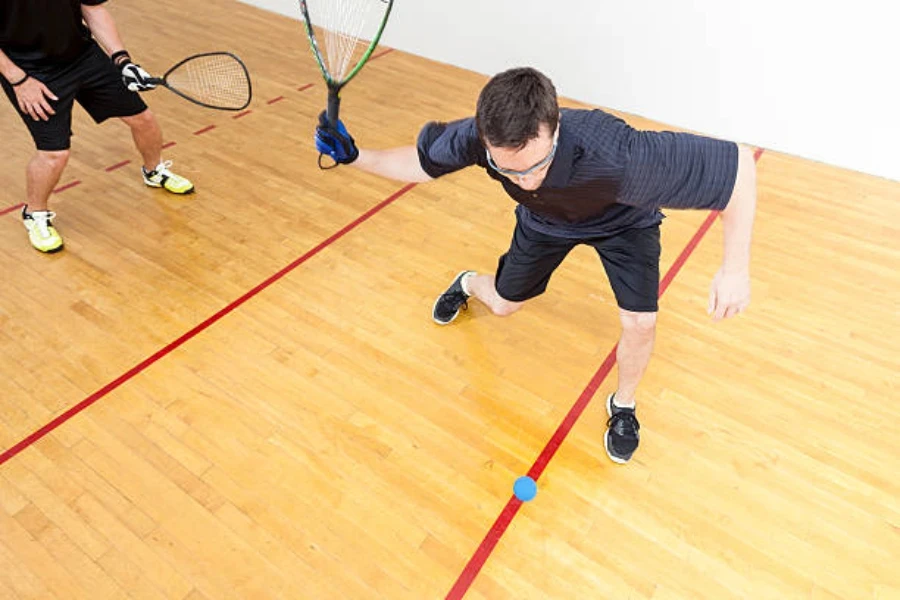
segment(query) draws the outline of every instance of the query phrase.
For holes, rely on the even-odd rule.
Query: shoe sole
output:
[[[191,188],[184,192],[174,192],[166,188],[161,184],[157,184],[149,182],[144,179],[145,186],[153,188],[160,188],[164,189],[168,192],[177,195],[186,195],[193,194],[196,188],[192,186]]]
[[[604,434],[604,448],[610,460],[618,464],[627,464],[631,457],[624,459],[614,456],[609,449],[609,429],[607,429]],[[611,399],[614,394],[610,394],[607,399],[606,404],[607,412],[609,417],[612,417],[612,412]]]
[[[437,305],[441,298],[443,294],[442,293],[435,301],[433,305],[432,312],[432,317],[434,322],[439,325],[447,325],[453,322],[459,314],[459,310],[455,313],[451,319],[445,322],[439,320],[434,316]],[[457,275],[454,279],[454,283],[462,274],[469,272],[469,270],[464,270],[457,274]]]
[[[43,254],[53,254],[59,252],[64,249],[64,244],[61,244],[61,245],[55,248],[47,250],[44,250],[36,247],[32,245],[33,248]]]

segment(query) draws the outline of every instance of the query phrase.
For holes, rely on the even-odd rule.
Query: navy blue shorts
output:
[[[95,122],[99,123],[111,117],[125,117],[137,115],[146,110],[147,106],[136,92],[129,92],[122,81],[120,72],[96,43],[92,43],[86,51],[74,62],[56,71],[34,75],[58,97],[58,101],[48,101],[57,114],[50,116],[49,121],[37,120],[19,110],[14,90],[4,78],[0,76],[0,85],[27,126],[38,150],[49,151],[67,150],[70,146],[72,111],[75,100],[88,112]]]
[[[495,283],[498,294],[506,300],[519,302],[538,296],[545,291],[552,274],[571,250],[578,244],[590,245],[596,250],[602,262],[619,307],[632,312],[656,312],[658,308],[660,241],[659,225],[625,230],[616,235],[581,239],[571,239],[547,235],[525,226],[517,217],[517,222],[509,251],[500,258]]]

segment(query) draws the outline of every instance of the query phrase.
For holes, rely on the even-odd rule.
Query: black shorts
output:
[[[74,62],[56,71],[34,75],[41,81],[58,97],[58,101],[49,101],[56,114],[51,116],[48,121],[36,120],[19,110],[14,90],[4,78],[0,77],[0,83],[16,110],[27,126],[38,150],[51,151],[67,150],[70,146],[72,111],[75,100],[88,112],[95,122],[99,123],[111,117],[126,117],[136,115],[146,110],[147,106],[136,92],[129,92],[122,81],[120,72],[96,43],[92,43],[86,51]]]
[[[656,312],[658,307],[660,241],[659,225],[637,229],[628,229],[617,235],[583,239],[569,239],[546,235],[523,225],[518,219],[509,251],[500,258],[496,276],[496,289],[499,295],[506,300],[518,302],[538,296],[544,292],[552,274],[573,247],[580,244],[592,245],[599,255],[620,309],[636,312]]]

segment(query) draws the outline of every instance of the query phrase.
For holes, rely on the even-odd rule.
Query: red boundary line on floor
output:
[[[52,193],[57,194],[61,193],[69,189],[76,187],[82,183],[80,180],[76,180],[63,185],[58,187],[53,190]]]
[[[308,260],[415,187],[416,183],[410,183],[401,188],[307,252],[211,316],[133,367],[58,416],[10,448],[0,453],[0,466],[90,406],[202,332]]]
[[[371,61],[379,58],[394,51],[394,49],[392,48],[387,48],[382,51],[371,56],[369,60]]]
[[[528,471],[528,476],[537,481],[605,379],[611,371],[616,361],[616,346],[614,346],[589,382]],[[447,595],[445,600],[459,600],[463,598],[519,510],[523,502],[513,494],[465,566]],[[659,287],[660,298],[713,224],[720,212],[714,211],[709,213],[697,231],[679,255],[661,281]],[[754,160],[758,160],[763,152],[762,148],[754,151]]]
[[[105,168],[106,173],[107,172],[111,172],[127,165],[132,161],[129,159],[127,159],[120,162]]]
[[[14,212],[24,207],[25,205],[24,203],[20,203],[13,206],[8,207],[0,210],[0,216],[2,216],[9,213]]]

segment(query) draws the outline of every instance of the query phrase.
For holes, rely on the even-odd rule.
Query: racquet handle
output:
[[[326,115],[330,125],[336,130],[339,118],[340,100],[339,92],[329,88],[327,107]]]

